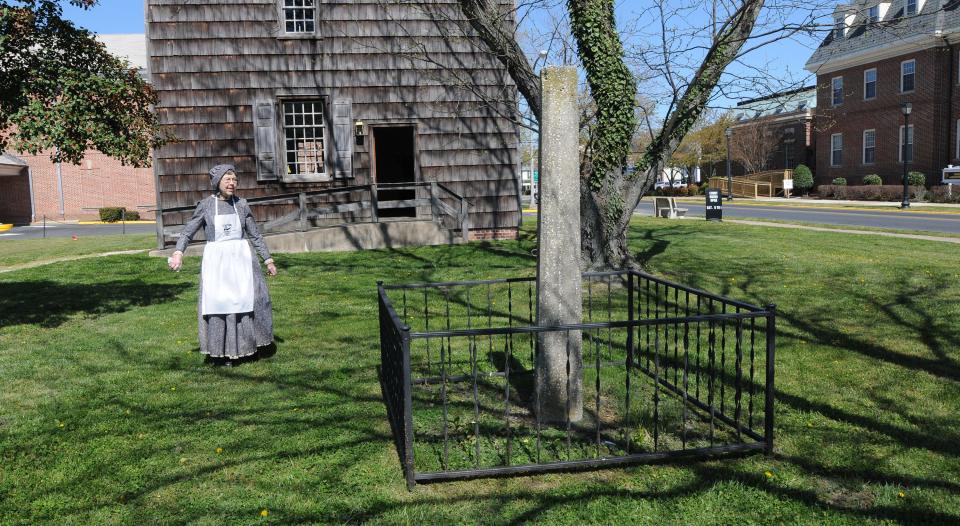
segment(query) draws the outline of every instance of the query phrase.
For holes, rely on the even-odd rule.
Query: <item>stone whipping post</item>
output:
[[[542,94],[543,100],[540,137],[540,199],[538,219],[539,248],[537,282],[537,321],[542,327],[582,323],[582,299],[580,261],[580,212],[579,129],[577,99],[577,73],[575,67],[544,67],[541,73]],[[536,372],[540,417],[546,422],[578,421],[582,419],[582,336],[580,331],[540,333]]]

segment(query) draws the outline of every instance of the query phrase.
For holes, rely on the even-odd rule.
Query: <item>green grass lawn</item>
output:
[[[82,236],[75,241],[68,237],[22,240],[6,240],[0,241],[0,269],[37,261],[43,261],[69,257],[118,251],[155,248],[156,242],[156,234],[130,234],[128,235]]]
[[[668,223],[639,217],[630,231],[631,245],[646,268],[671,279],[760,305],[778,304],[776,455],[565,474],[423,485],[408,493],[399,466],[377,380],[379,353],[375,284],[532,275],[531,233],[522,241],[335,254],[277,255],[281,275],[270,279],[278,347],[274,356],[228,369],[205,366],[196,342],[197,258],[187,258],[182,273],[166,271],[164,259],[137,255],[60,263],[0,274],[0,524],[326,524],[359,523],[419,524],[540,522],[550,524],[955,524],[960,522],[960,341],[960,247],[944,243],[690,221]]]

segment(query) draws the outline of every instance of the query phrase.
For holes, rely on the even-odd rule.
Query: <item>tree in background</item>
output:
[[[52,149],[51,160],[79,164],[87,149],[96,149],[127,164],[138,166],[148,165],[151,149],[169,140],[161,132],[151,107],[158,99],[149,85],[128,62],[111,55],[90,31],[77,27],[62,17],[61,0],[0,0],[0,151],[11,149],[37,154]],[[95,6],[99,0],[69,0],[70,4],[86,9]]]
[[[727,112],[712,122],[709,122],[709,118],[703,118],[683,139],[671,159],[671,164],[690,168],[695,167],[700,168],[705,181],[716,175],[712,172],[716,164],[726,160],[726,145],[725,130],[735,122]],[[706,173],[706,168],[710,168],[710,173]]]
[[[793,177],[794,185],[797,189],[805,194],[814,186],[814,179],[811,171],[805,164],[799,164],[794,170]],[[845,186],[846,182],[844,179],[843,183]]]
[[[773,153],[777,150],[778,142],[775,129],[764,122],[754,121],[733,128],[730,140],[731,159],[742,164],[747,173],[754,173],[764,171],[770,162]]]

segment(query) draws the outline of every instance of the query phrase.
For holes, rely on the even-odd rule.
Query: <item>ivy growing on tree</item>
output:
[[[88,149],[96,149],[127,164],[138,166],[148,165],[151,149],[169,140],[160,131],[152,106],[157,100],[155,92],[129,63],[110,54],[92,33],[64,19],[60,0],[0,0],[0,151],[11,149],[35,154],[50,150],[52,160],[79,163]],[[98,0],[69,0],[70,4],[86,9],[94,7]]]

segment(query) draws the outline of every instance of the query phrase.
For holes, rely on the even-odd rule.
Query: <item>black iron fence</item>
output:
[[[381,347],[381,384],[390,422],[408,486],[430,481],[594,468],[684,457],[696,458],[773,449],[775,307],[760,308],[635,271],[584,274],[582,323],[549,327],[535,325],[535,278],[400,285],[378,285]],[[565,421],[545,421],[543,392],[535,374],[544,335],[562,332],[565,342],[579,342],[580,352],[566,350],[566,393],[578,391],[579,408],[571,412],[571,396],[566,397]]]

